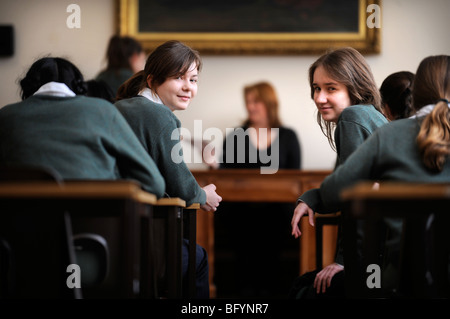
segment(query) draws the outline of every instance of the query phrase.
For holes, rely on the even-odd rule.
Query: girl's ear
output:
[[[152,89],[151,88],[151,86],[152,76],[150,75],[148,75],[146,81],[148,88]]]

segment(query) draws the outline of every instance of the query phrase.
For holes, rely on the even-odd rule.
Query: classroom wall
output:
[[[199,92],[187,111],[176,113],[187,130],[193,133],[195,129],[204,132],[209,128],[218,128],[224,135],[226,129],[239,125],[245,118],[242,90],[244,85],[261,80],[268,80],[276,87],[279,97],[283,123],[296,131],[301,142],[303,169],[332,169],[336,157],[316,123],[316,109],[310,97],[307,75],[308,68],[318,56],[314,55],[300,56],[203,56],[204,64],[199,83]],[[114,0],[32,0],[0,1],[0,24],[14,24],[16,43],[14,57],[0,58],[0,107],[19,100],[19,92],[17,81],[37,58],[48,55],[67,57],[78,66],[87,79],[93,78],[105,65],[104,57],[108,40],[115,30],[115,11]],[[426,56],[440,54],[450,54],[450,43],[448,39],[450,2],[446,0],[384,0],[382,4],[381,54],[366,56],[379,87],[385,77],[394,72],[402,70],[415,71],[420,61]],[[72,3],[78,4],[81,9],[81,29],[71,29],[66,26],[67,16],[66,8]],[[195,161],[194,152],[187,150],[185,156],[191,168],[204,168],[203,164],[189,163]]]

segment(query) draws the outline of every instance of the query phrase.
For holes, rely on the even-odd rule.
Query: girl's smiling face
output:
[[[196,95],[198,87],[197,85],[198,79],[198,73],[197,66],[194,62],[185,74],[182,74],[178,76],[167,78],[166,81],[156,88],[156,92],[159,97],[163,103],[173,111],[178,110],[185,110]]]
[[[337,122],[340,115],[344,109],[352,105],[349,93],[347,87],[343,84],[331,79],[328,74],[322,66],[318,66],[314,72],[313,81],[314,96],[313,97],[315,103],[323,119],[324,120],[330,122]]]

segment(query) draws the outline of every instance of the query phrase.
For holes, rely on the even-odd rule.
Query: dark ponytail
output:
[[[116,97],[116,101],[120,101],[119,100],[131,98],[137,96],[140,91],[147,86],[146,83],[146,78],[144,70],[142,70],[136,73],[121,85],[118,90]]]
[[[414,73],[407,71],[400,71],[402,72],[397,72],[390,75],[384,80],[380,88],[380,93],[381,95],[383,108],[389,108],[390,113],[395,120],[409,117],[412,112],[412,90],[414,79]]]
[[[76,95],[85,95],[87,92],[87,88],[82,75],[78,68],[73,64],[67,60],[61,58],[47,57],[38,60],[32,65],[23,79],[19,82],[22,90],[21,95],[23,100],[31,96],[43,85],[50,82],[57,82],[66,84]]]

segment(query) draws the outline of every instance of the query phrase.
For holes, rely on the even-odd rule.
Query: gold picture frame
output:
[[[365,54],[374,54],[380,52],[380,25],[368,27],[368,19],[372,13],[368,8],[371,3],[381,8],[381,0],[353,0],[358,2],[357,31],[349,32],[333,32],[333,30],[317,32],[203,32],[159,31],[155,32],[141,29],[139,22],[139,7],[142,2],[152,0],[116,0],[118,11],[118,34],[132,36],[142,43],[143,47],[149,52],[167,40],[175,39],[181,41],[199,51],[203,55],[235,55],[239,54],[266,55],[315,54],[319,54],[331,48],[350,46]]]

